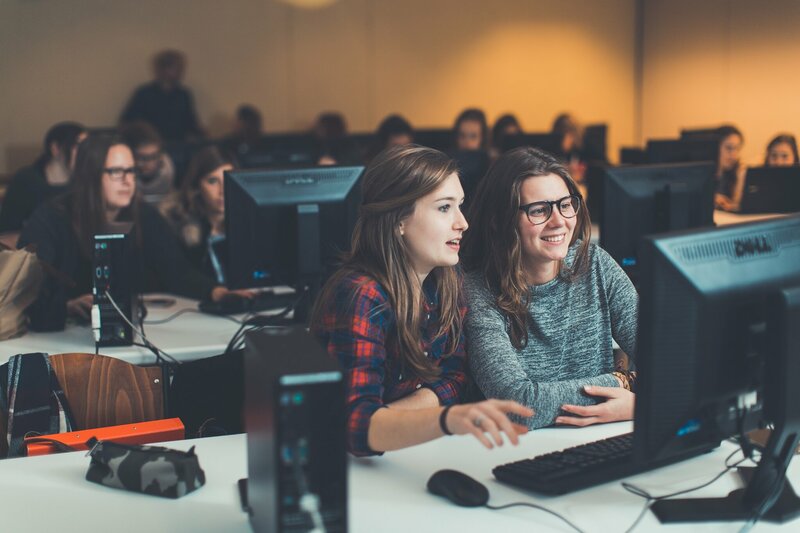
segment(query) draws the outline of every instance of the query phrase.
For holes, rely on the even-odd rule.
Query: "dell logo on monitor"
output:
[[[748,256],[767,253],[774,250],[767,240],[765,236],[758,236],[756,237],[750,237],[742,239],[736,239],[734,242],[736,257]]]
[[[304,176],[294,176],[292,177],[287,177],[284,181],[284,185],[290,186],[299,185],[313,185],[318,181],[312,177]]]

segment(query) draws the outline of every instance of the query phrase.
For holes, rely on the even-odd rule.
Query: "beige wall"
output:
[[[800,2],[796,0],[646,0],[644,18],[644,69],[642,127],[645,137],[674,137],[681,127],[706,126],[729,122],[738,126],[745,136],[744,160],[752,165],[763,162],[765,146],[776,133],[787,131],[800,135],[800,106],[798,95],[800,84]]]
[[[136,85],[150,78],[148,60],[159,48],[176,47],[190,56],[186,82],[193,90],[201,119],[215,135],[226,132],[237,104],[248,101],[263,110],[267,130],[305,129],[320,110],[336,109],[346,114],[352,130],[372,130],[386,113],[401,112],[418,126],[448,126],[463,106],[482,106],[491,119],[506,111],[516,111],[527,130],[545,130],[558,112],[569,109],[586,122],[608,121],[612,146],[634,142],[634,0],[345,0],[319,10],[304,10],[270,0],[157,0],[121,1],[93,0],[0,0],[0,173],[24,164],[37,152],[46,127],[59,120],[74,119],[92,126],[111,126]]]

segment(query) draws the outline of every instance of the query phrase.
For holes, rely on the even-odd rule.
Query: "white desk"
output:
[[[471,437],[450,437],[376,458],[351,460],[349,471],[349,513],[351,533],[455,531],[460,532],[565,532],[571,530],[556,518],[535,509],[521,507],[498,511],[460,508],[426,491],[426,481],[435,470],[451,467],[471,475],[489,488],[493,505],[526,500],[541,504],[561,513],[587,532],[622,533],[633,523],[645,501],[623,490],[617,481],[561,497],[542,497],[495,482],[490,470],[498,464],[629,431],[630,422],[579,429],[558,428],[538,430],[525,437],[518,448],[507,445],[490,452]],[[89,461],[82,453],[75,453],[0,461],[0,493],[3,497],[2,531],[117,531],[121,532],[204,531],[250,532],[247,516],[240,511],[236,481],[246,475],[245,435],[175,442],[172,447],[187,449],[194,444],[206,474],[207,485],[180,500],[169,500],[102,487],[83,480]],[[628,479],[656,495],[698,485],[714,477],[722,468],[724,458],[736,448],[727,442],[717,451],[679,464]],[[657,530],[668,532],[737,532],[742,523],[719,523],[661,526],[651,513],[647,514],[634,532],[639,533]],[[695,492],[692,496],[721,496],[739,486],[737,475],[730,473],[711,486]],[[798,531],[800,521],[780,527],[763,522],[754,531]],[[790,468],[790,478],[800,487],[800,465],[796,461]]]
[[[718,226],[722,226],[740,223],[760,221],[783,217],[787,215],[776,213],[762,214],[743,214],[730,212],[719,210],[715,210],[713,215],[715,224]]]
[[[226,318],[198,313],[186,313],[165,324],[147,325],[147,321],[153,321],[163,319],[182,309],[197,309],[197,301],[170,295],[147,295],[168,297],[176,300],[174,305],[167,307],[149,306],[145,324],[145,333],[150,341],[168,354],[181,361],[193,360],[221,354],[238,328],[238,324]],[[0,364],[5,363],[9,357],[19,353],[39,352],[50,353],[68,353],[77,352],[94,353],[95,347],[90,326],[71,323],[63,331],[46,333],[30,332],[20,337],[0,342]],[[157,360],[150,350],[136,346],[101,348],[100,353],[127,361],[133,364],[154,364]]]

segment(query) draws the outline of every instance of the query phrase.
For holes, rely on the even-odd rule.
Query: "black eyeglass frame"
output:
[[[126,175],[131,175],[135,180],[138,174],[136,167],[108,167],[103,169],[104,173],[109,175],[112,181],[118,182],[122,182]]]
[[[558,209],[562,217],[567,218],[574,218],[580,210],[582,205],[582,196],[579,194],[571,194],[569,195],[554,201],[539,201],[519,206],[519,210],[524,212],[529,222],[533,225],[540,225],[546,223],[552,215],[554,205],[558,206]],[[540,222],[533,222],[529,214],[529,211],[532,206],[541,206],[547,209],[547,214],[544,220]],[[573,199],[575,203],[574,214],[570,216],[565,215],[561,207],[561,203],[568,199]]]

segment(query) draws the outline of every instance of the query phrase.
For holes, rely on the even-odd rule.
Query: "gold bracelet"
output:
[[[632,389],[630,384],[628,374],[627,376],[625,372],[615,371],[611,373],[620,381],[622,388],[629,391]]]

